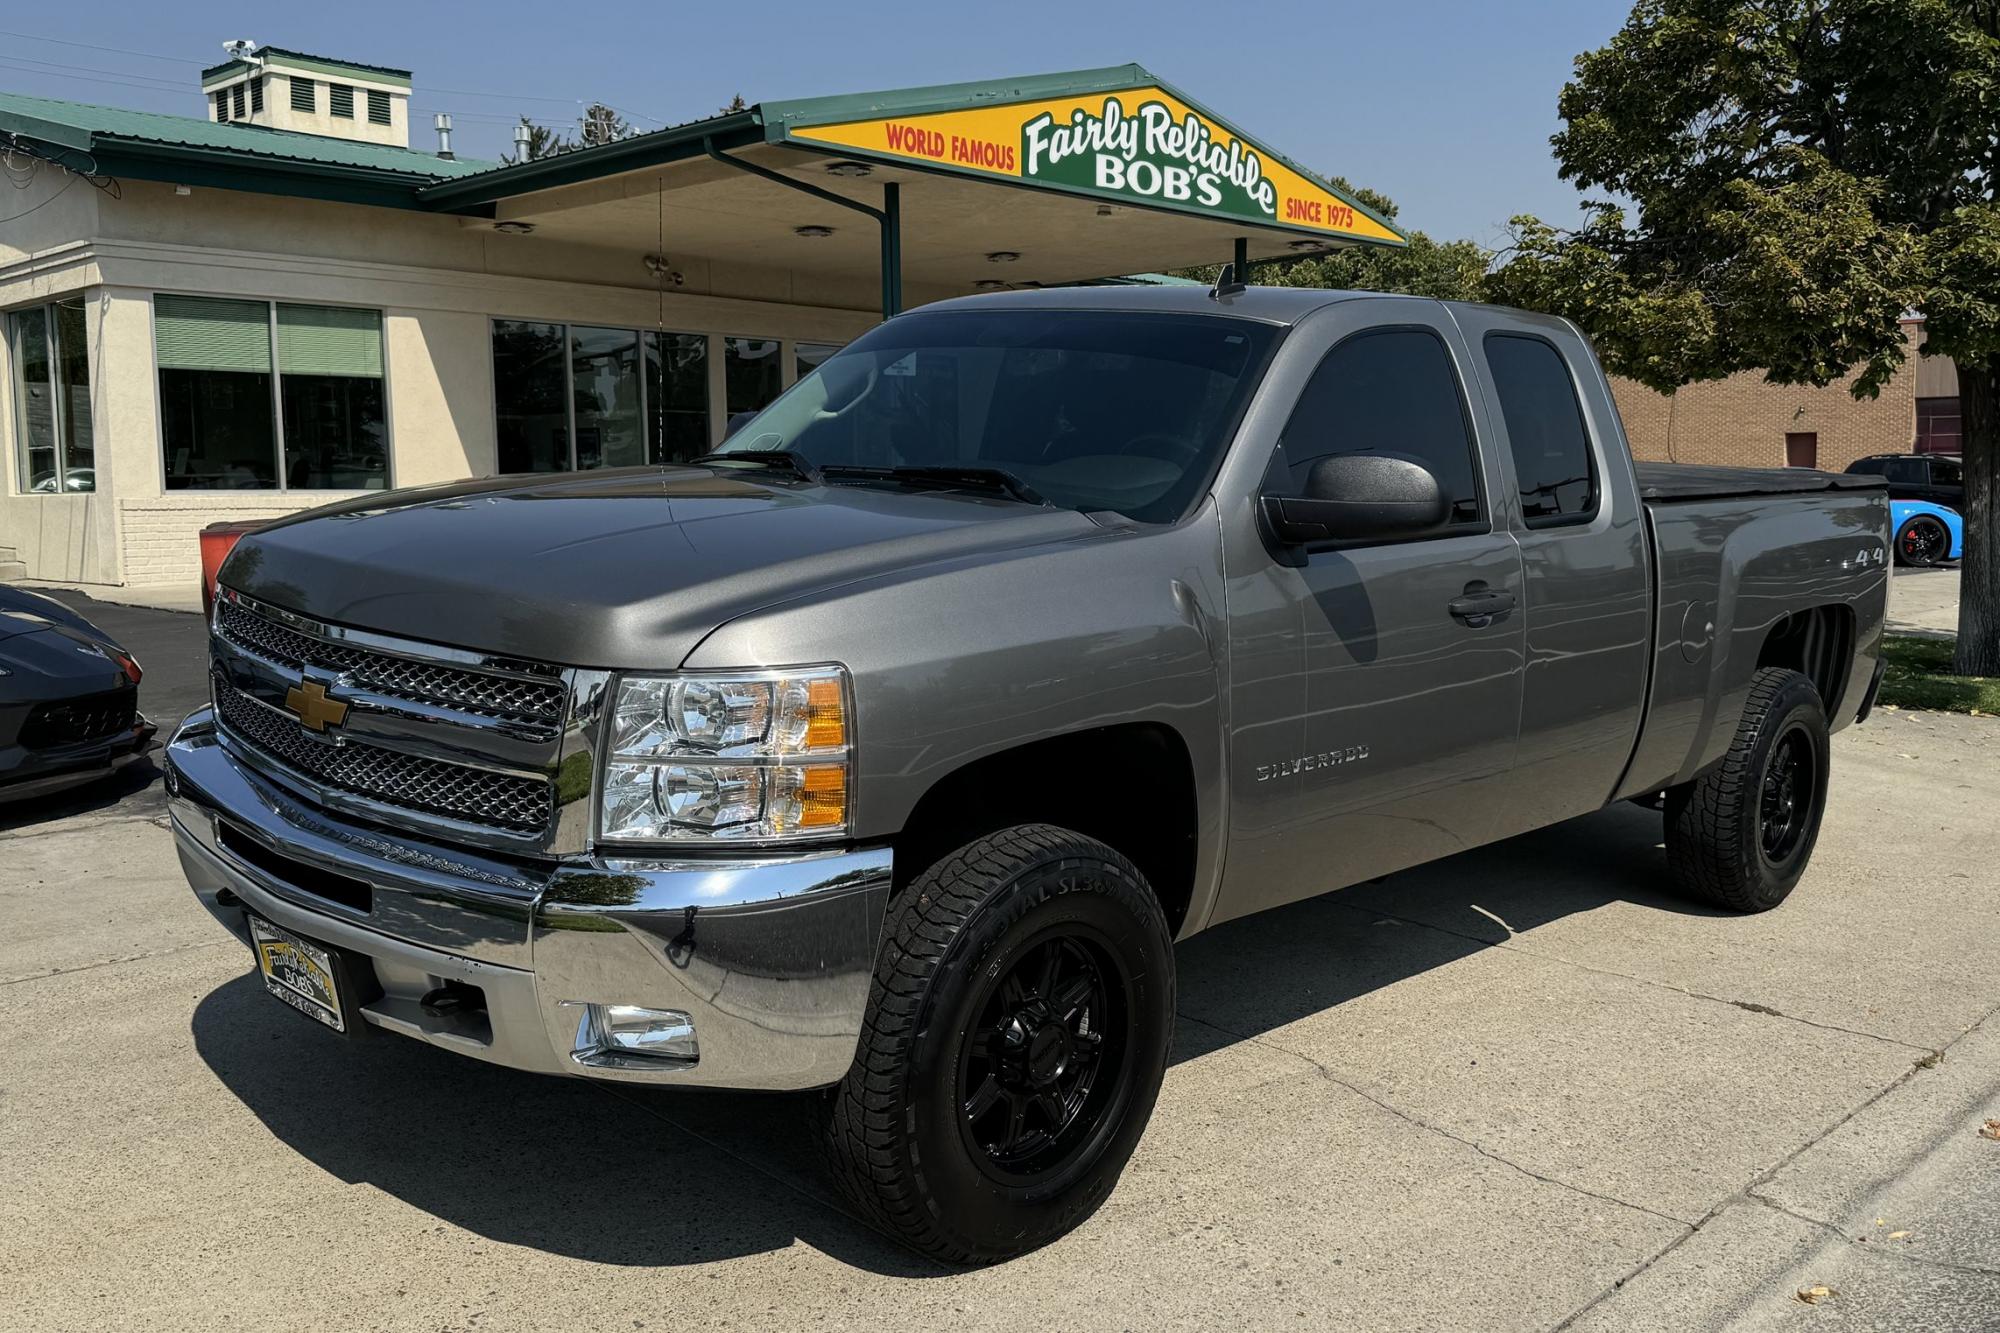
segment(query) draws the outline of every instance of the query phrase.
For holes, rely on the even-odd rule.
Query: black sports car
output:
[[[0,584],[0,804],[99,779],[148,753],[157,729],[136,711],[141,666],[111,639],[60,601],[16,587]]]

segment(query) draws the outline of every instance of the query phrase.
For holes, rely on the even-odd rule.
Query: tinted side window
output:
[[[1919,485],[1926,484],[1928,479],[1922,460],[1906,458],[1887,459],[1885,472],[1890,483]]]
[[[1277,494],[1300,495],[1312,466],[1322,458],[1354,454],[1380,454],[1410,459],[1428,467],[1451,503],[1453,524],[1474,524],[1484,516],[1476,476],[1476,459],[1457,376],[1442,341],[1425,330],[1384,330],[1356,335],[1333,349],[1317,368],[1287,424],[1274,457],[1268,484]]]
[[[1961,463],[1953,460],[1939,457],[1934,457],[1929,460],[1932,484],[1936,485],[1963,486],[1963,475]]]
[[[1536,337],[1495,334],[1484,339],[1485,356],[1499,396],[1526,520],[1530,527],[1588,518],[1597,510],[1598,478],[1581,408],[1570,372],[1555,347]]]
[[[1848,472],[1856,474],[1884,475],[1886,466],[1886,460],[1875,458],[1865,458],[1856,461],[1849,466]]]

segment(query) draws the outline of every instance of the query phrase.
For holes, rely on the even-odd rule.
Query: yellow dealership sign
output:
[[[986,176],[1012,178],[1061,190],[1210,215],[1342,239],[1402,244],[1398,232],[1159,85],[1046,99],[818,125],[787,125],[787,141]]]

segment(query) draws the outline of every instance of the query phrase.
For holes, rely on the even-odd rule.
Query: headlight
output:
[[[838,835],[847,829],[850,768],[849,702],[846,673],[836,666],[767,671],[619,678],[599,802],[599,835],[606,840],[690,841],[720,839],[761,841]]]

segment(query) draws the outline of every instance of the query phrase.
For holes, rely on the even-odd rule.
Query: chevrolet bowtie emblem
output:
[[[288,691],[285,697],[285,706],[296,715],[303,726],[317,733],[323,733],[328,725],[340,725],[349,709],[346,703],[328,696],[324,687],[315,681],[305,680]]]

